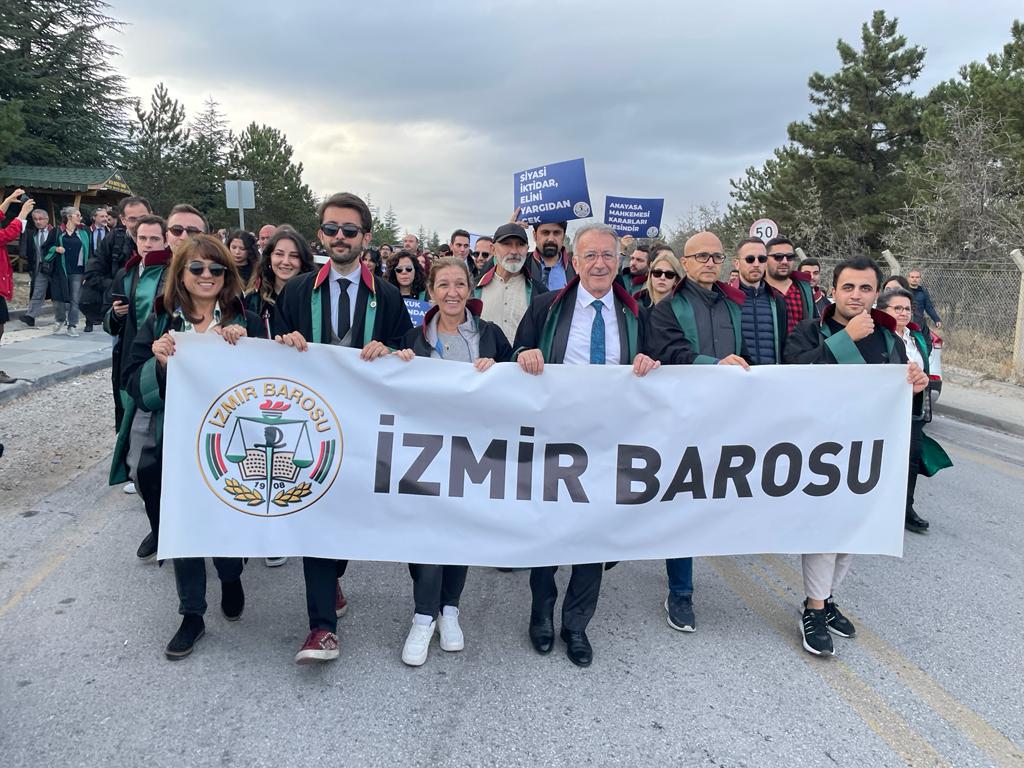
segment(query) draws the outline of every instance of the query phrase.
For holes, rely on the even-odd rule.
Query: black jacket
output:
[[[527,264],[529,268],[529,273],[534,282],[540,284],[545,290],[549,290],[543,275],[544,266],[540,252],[535,249],[527,258]],[[566,275],[566,281],[567,285],[571,283],[576,274],[572,265],[572,261],[566,249],[563,247],[561,251],[560,256]]]
[[[104,330],[108,333],[119,337],[119,343],[114,346],[112,357],[114,379],[119,389],[125,388],[126,378],[127,351],[131,348],[140,326],[145,323],[146,317],[138,317],[137,290],[139,282],[139,274],[138,267],[142,258],[135,255],[116,273],[108,288],[106,302],[112,304],[111,296],[113,292],[123,290],[127,282],[127,294],[130,311],[123,317],[116,315],[111,308],[107,310],[104,319]],[[170,249],[147,253],[146,261],[147,267],[160,266],[164,271],[160,274],[153,297],[146,297],[150,302],[150,315],[157,299],[163,294],[165,273],[172,256]]]
[[[274,336],[298,330],[309,343],[314,341],[313,321],[317,322],[321,343],[329,343],[333,326],[329,279],[333,270],[328,262],[319,271],[306,273],[292,278],[285,286],[277,300],[272,329]],[[397,288],[384,280],[373,276],[365,266],[360,266],[360,271],[352,274],[361,276],[357,296],[351,338],[353,347],[362,348],[365,335],[365,320],[368,306],[372,301],[375,317],[372,338],[396,349],[402,346],[405,335],[413,326],[404,302]],[[312,318],[313,290],[320,292],[320,318]]]
[[[83,312],[91,322],[103,317],[110,307],[109,296],[111,285],[116,274],[123,269],[136,251],[135,243],[124,227],[119,225],[105,237],[85,265],[85,274],[80,301]]]
[[[826,311],[823,317],[804,320],[797,325],[787,339],[785,350],[785,362],[791,364],[831,364],[864,362],[862,358],[857,360],[859,353],[855,353],[855,344],[844,331],[828,335],[822,330],[822,325],[835,314],[835,305],[831,305]],[[895,321],[891,316],[884,312],[872,308],[871,315],[876,325],[875,333],[881,333],[887,344],[891,342],[892,352],[889,362],[906,364],[908,359],[902,339],[895,335]]]
[[[512,347],[500,327],[495,323],[484,320],[479,316],[482,309],[482,303],[476,299],[470,299],[467,303],[467,311],[475,317],[479,334],[479,358],[492,358],[497,362],[509,362],[512,357]],[[423,324],[407,332],[402,347],[412,349],[417,356],[430,357],[433,351],[427,339],[427,329],[432,319],[440,309],[435,305],[425,315]]]
[[[663,299],[648,312],[648,343],[647,354],[665,364],[715,364],[725,355],[715,354],[715,350],[701,348],[699,328],[696,323],[691,327],[683,328],[672,305],[677,297],[690,306],[689,295],[686,290],[689,278],[682,278],[671,295]],[[729,315],[729,328],[732,332],[732,353],[748,358],[742,339],[742,306],[745,299],[743,292],[723,282],[715,282],[712,292],[718,296],[718,307],[727,311]]]
[[[522,350],[540,348],[547,364],[561,364],[564,360],[577,295],[578,275],[561,291],[550,291],[534,296],[527,311],[518,327],[513,345],[516,357]],[[647,324],[638,304],[616,280],[613,284],[615,312],[618,325],[620,344],[620,363],[632,365],[635,355],[645,349]],[[549,321],[556,323],[550,345],[546,345],[543,339],[545,326]]]

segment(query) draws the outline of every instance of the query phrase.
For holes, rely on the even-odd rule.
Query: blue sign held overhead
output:
[[[637,198],[606,196],[604,222],[615,229],[620,236],[632,236],[638,238],[653,238],[659,236],[664,204],[664,199]]]
[[[422,325],[424,320],[425,315],[432,305],[427,301],[421,301],[410,298],[404,298],[404,302],[408,311],[409,315],[414,327],[418,327]]]
[[[520,208],[519,220],[532,224],[556,222],[590,217],[592,212],[583,158],[528,169],[514,174],[514,208]]]

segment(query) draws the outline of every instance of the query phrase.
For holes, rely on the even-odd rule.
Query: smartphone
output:
[[[117,302],[128,303],[128,297],[124,293],[116,292],[111,292],[111,302],[113,303]]]

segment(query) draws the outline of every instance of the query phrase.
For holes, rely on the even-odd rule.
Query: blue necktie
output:
[[[603,303],[601,300],[594,300],[591,304],[595,311],[595,315],[592,326],[590,341],[590,363],[595,364],[604,365],[606,361],[605,352],[605,324],[602,313]]]

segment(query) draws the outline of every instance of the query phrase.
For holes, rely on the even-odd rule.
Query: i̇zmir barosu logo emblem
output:
[[[272,517],[296,513],[316,502],[331,487],[341,463],[343,442],[340,426],[334,412],[318,393],[299,382],[282,378],[260,378],[246,381],[221,394],[208,410],[199,433],[197,451],[200,468],[210,490],[229,507],[251,515]]]

